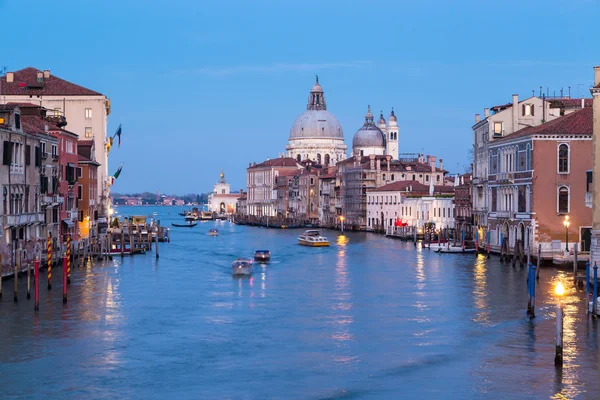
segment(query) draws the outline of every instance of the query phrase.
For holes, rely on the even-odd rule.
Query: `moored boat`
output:
[[[451,245],[447,244],[449,245],[439,247],[439,248],[435,250],[438,253],[473,253],[477,250],[473,248],[464,248],[461,246],[455,245]]]
[[[195,227],[197,224],[197,222],[191,222],[187,224],[178,224],[172,223],[171,225],[175,227]]]
[[[316,247],[320,247],[329,246],[330,244],[329,240],[325,237],[321,235],[320,231],[316,230],[308,230],[298,237],[299,244],[307,246]]]
[[[248,259],[243,259],[239,258],[233,262],[232,265],[232,274],[235,275],[251,275],[252,273],[252,265],[253,261]]]
[[[211,236],[218,236],[219,232],[218,233],[218,229],[210,229],[208,234]]]
[[[268,250],[256,250],[254,256],[254,260],[257,261],[262,262],[266,262],[270,261],[271,255],[270,251]]]

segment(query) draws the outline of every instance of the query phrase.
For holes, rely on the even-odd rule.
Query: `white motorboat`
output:
[[[446,246],[442,246],[438,248],[435,252],[440,253],[475,253],[476,249],[472,248],[463,248],[462,246],[445,244],[447,245]]]
[[[232,263],[232,274],[235,275],[251,275],[252,273],[252,267],[253,261],[249,259],[243,259],[239,258]]]
[[[317,247],[330,246],[329,240],[325,237],[321,235],[320,231],[316,230],[308,230],[298,237],[299,243],[306,246]]]
[[[442,242],[440,243],[436,242],[432,242],[430,243],[426,243],[422,245],[423,247],[437,252],[440,248],[448,247],[448,242]]]
[[[208,234],[211,236],[218,236],[219,234],[219,233],[218,229],[210,229]]]

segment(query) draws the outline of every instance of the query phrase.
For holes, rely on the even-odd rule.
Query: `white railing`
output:
[[[38,223],[44,221],[44,213],[23,213],[21,214],[7,215],[4,217],[5,225],[13,226],[29,224]]]

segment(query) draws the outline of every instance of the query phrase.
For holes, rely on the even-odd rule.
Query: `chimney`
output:
[[[47,79],[50,77],[50,70],[44,70],[43,72],[43,76],[46,80]]]
[[[252,163],[250,162],[249,164],[249,168],[252,167]]]
[[[485,118],[489,117],[489,108],[484,108],[484,114]]]
[[[475,123],[479,123],[480,121],[480,114],[475,114]]]
[[[432,172],[435,172],[436,166],[436,161],[437,157],[435,156],[431,156],[430,161],[431,168]]]
[[[518,127],[518,95],[513,93],[512,98],[512,117],[513,121],[512,131],[506,133],[508,134],[516,132],[519,128]]]
[[[439,167],[441,171],[442,169],[443,171],[443,160],[441,157],[439,161],[440,161]]]
[[[581,108],[583,109],[585,106],[585,99],[583,98],[581,98]]]
[[[37,73],[37,79],[38,81],[43,80],[43,72],[39,71]]]
[[[6,79],[7,83],[12,83],[14,80],[14,72],[7,72],[6,75]]]
[[[600,85],[600,66],[594,66],[594,86],[596,86]]]
[[[432,156],[428,155],[426,157],[426,163],[429,164],[430,164],[431,157]]]

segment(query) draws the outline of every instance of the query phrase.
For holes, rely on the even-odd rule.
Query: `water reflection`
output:
[[[339,235],[336,240],[337,248],[337,256],[335,273],[334,302],[332,305],[332,323],[334,327],[334,332],[331,337],[336,341],[336,347],[343,351],[342,355],[337,353],[333,355],[333,359],[338,363],[345,364],[355,361],[356,357],[347,355],[350,349],[348,342],[353,341],[354,337],[350,330],[353,323],[354,319],[351,313],[353,306],[352,299],[353,297],[350,288],[351,282],[347,267],[348,267],[347,251],[349,240],[346,235]]]
[[[473,291],[473,296],[475,308],[478,310],[475,316],[474,321],[480,324],[487,325],[491,325],[489,306],[488,301],[487,276],[486,261],[485,257],[479,256],[477,259],[473,269],[474,280]]]

